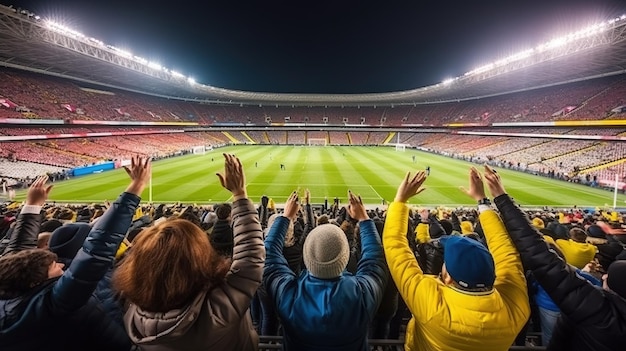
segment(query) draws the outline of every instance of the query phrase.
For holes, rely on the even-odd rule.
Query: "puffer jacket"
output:
[[[33,249],[37,247],[37,240],[42,217],[39,212],[39,206],[27,206],[23,207],[17,219],[15,228],[6,249],[5,254],[9,254],[20,251],[29,249]],[[124,328],[122,319],[123,313],[121,306],[116,295],[111,286],[111,280],[113,272],[113,261],[111,267],[99,282],[88,304],[93,305],[98,304],[98,309],[103,309],[112,322],[116,323],[120,328]],[[66,269],[70,267],[74,257],[58,257],[57,261],[63,263]]]
[[[525,267],[532,271],[535,278],[547,292],[561,311],[561,315],[556,324],[548,350],[566,350],[575,351],[592,350],[596,351],[623,350],[626,343],[626,299],[615,294],[594,286],[576,274],[574,269],[549,250],[539,234],[532,226],[525,215],[506,193],[495,198],[494,202],[500,211],[511,238],[518,249]]]
[[[8,300],[0,300],[0,349],[4,351],[11,350],[129,350],[132,344],[122,327],[112,322],[92,297],[95,288],[110,267],[116,252],[126,233],[140,198],[133,194],[123,193],[92,229],[75,259],[60,278],[50,280],[34,288],[23,296]]]
[[[413,316],[407,327],[405,343],[405,350],[472,351],[499,351],[508,349],[530,316],[530,310],[525,277],[519,256],[509,237],[500,218],[491,208],[481,211],[479,219],[483,226],[489,249],[494,259],[496,278],[493,291],[481,293],[472,293],[459,290],[445,284],[436,277],[423,274],[405,238],[409,211],[405,203],[393,202],[388,209],[383,238],[386,259],[393,279]]]
[[[262,232],[257,211],[249,199],[241,199],[234,202],[231,214],[234,234],[233,263],[222,284],[199,294],[188,304],[178,309],[162,313],[144,311],[131,304],[125,314],[124,322],[131,340],[143,350],[218,350],[222,351],[257,350],[259,339],[253,327],[249,311],[250,302],[261,281],[265,255]]]
[[[278,217],[269,232],[265,243],[267,256],[263,282],[282,322],[284,334],[284,349],[301,351],[314,350],[369,350],[367,340],[368,326],[376,312],[382,298],[387,277],[380,239],[372,220],[367,220],[359,222],[361,235],[362,253],[355,276],[345,271],[342,275],[334,279],[318,279],[305,270],[298,277],[291,271],[283,254],[283,244],[289,221],[285,216]]]
[[[28,211],[22,210],[18,216],[14,227],[10,237],[4,250],[0,255],[4,255],[28,249],[32,249],[37,247],[37,240],[42,218],[41,213],[23,213]],[[33,208],[41,208],[38,206],[29,206]]]

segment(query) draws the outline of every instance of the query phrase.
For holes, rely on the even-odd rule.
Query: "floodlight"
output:
[[[172,76],[179,78],[183,78],[186,77],[182,74],[178,72],[172,70],[171,72]]]
[[[196,83],[194,78],[190,77],[188,77],[187,80],[189,84],[194,85]]]
[[[597,23],[564,36],[555,38],[548,42],[537,45],[534,49],[529,49],[498,60],[483,66],[477,68],[464,74],[463,76],[467,76],[486,72],[494,68],[506,65],[512,62],[528,58],[537,52],[540,53],[552,49],[560,47],[580,39],[596,35],[609,29],[608,25],[615,23],[617,21],[626,19],[626,14],[606,22]],[[448,84],[444,80],[444,84]]]
[[[444,80],[443,80],[442,84],[447,85],[451,84],[454,80],[453,78],[449,78]]]
[[[49,20],[45,22],[47,28],[65,35],[76,37],[85,37],[83,34],[68,27],[64,25]]]
[[[119,55],[128,58],[133,58],[133,57],[132,53],[129,52],[118,48],[110,45],[107,45],[107,47],[114,51]]]
[[[88,38],[87,37],[88,41],[101,45],[99,46],[104,46],[104,43],[101,41],[94,38],[90,38],[92,37]]]
[[[143,58],[138,56],[134,56],[133,58],[137,61],[145,65],[148,64],[148,60],[147,60]]]
[[[159,63],[148,61],[150,62],[147,62],[148,67],[149,67],[156,70],[162,70],[163,68]]]

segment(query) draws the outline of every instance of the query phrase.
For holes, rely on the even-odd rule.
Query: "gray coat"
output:
[[[258,336],[252,325],[249,310],[251,299],[261,282],[265,257],[265,253],[261,227],[256,209],[247,198],[234,202],[232,211],[234,238],[233,262],[223,284],[201,293],[189,304],[181,308],[163,313],[156,313],[143,310],[132,304],[125,314],[124,320],[126,329],[132,341],[144,350],[258,350]]]

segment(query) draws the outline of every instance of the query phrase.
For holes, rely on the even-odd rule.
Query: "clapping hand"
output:
[[[506,193],[501,180],[500,175],[496,171],[496,170],[487,165],[484,166],[485,170],[484,173],[486,182],[490,192],[493,198],[495,198]]]
[[[394,199],[395,202],[406,202],[410,198],[420,193],[426,189],[421,187],[426,179],[426,173],[423,171],[419,171],[411,178],[411,173],[407,172],[406,176],[400,185],[397,191],[396,195]]]
[[[471,167],[469,174],[469,188],[467,189],[461,185],[460,189],[465,193],[472,198],[477,201],[484,199],[486,197],[484,187],[482,175],[478,171],[475,167]]]

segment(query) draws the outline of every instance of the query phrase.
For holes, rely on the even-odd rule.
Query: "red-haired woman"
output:
[[[231,191],[233,196],[232,217],[234,240],[232,262],[217,253],[212,247],[206,233],[190,222],[181,219],[169,220],[142,232],[135,240],[133,247],[116,271],[113,280],[114,287],[129,304],[124,320],[130,339],[143,350],[256,350],[258,346],[258,337],[253,327],[248,309],[253,295],[261,282],[265,253],[261,228],[255,207],[247,197],[243,169],[240,161],[233,155],[225,155],[225,173],[219,175],[222,186]]]

